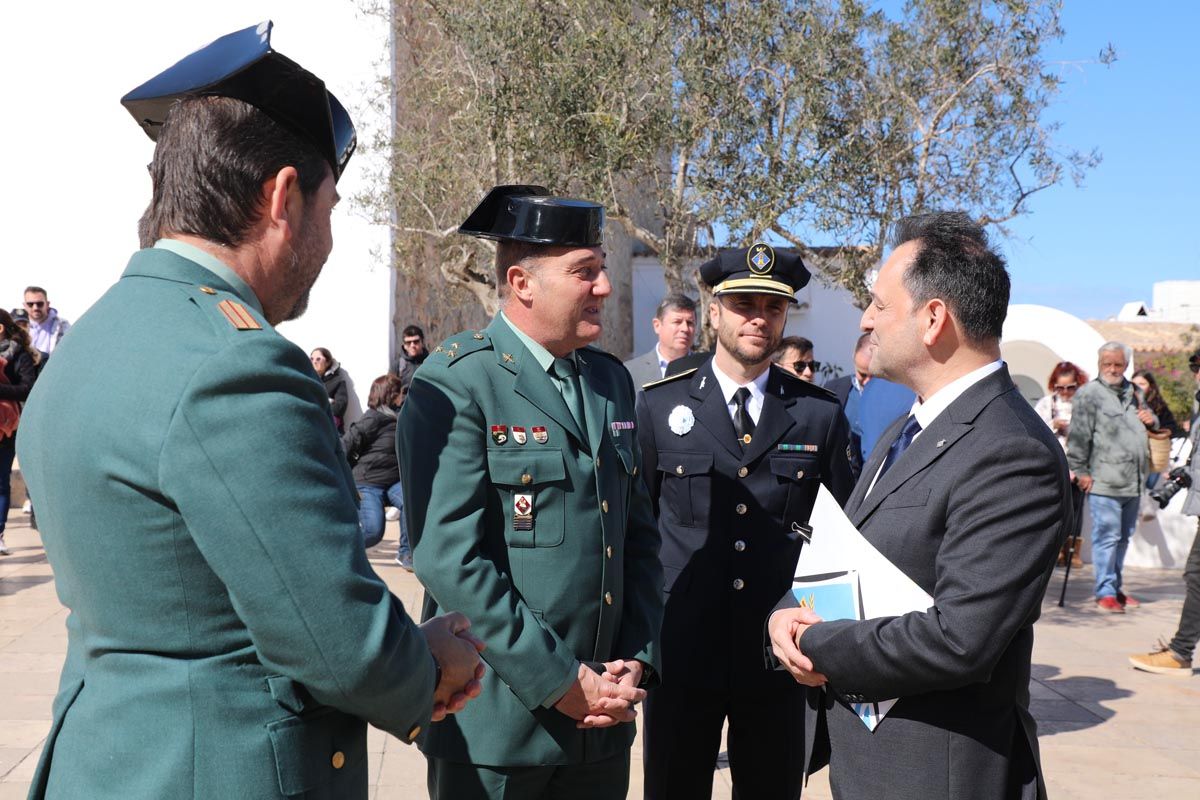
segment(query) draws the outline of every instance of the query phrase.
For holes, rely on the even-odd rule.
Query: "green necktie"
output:
[[[573,361],[566,358],[555,358],[553,365],[554,371],[557,378],[560,390],[567,407],[583,435],[587,437],[587,430],[582,401],[582,393],[577,372]]]

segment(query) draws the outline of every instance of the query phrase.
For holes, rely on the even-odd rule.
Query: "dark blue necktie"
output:
[[[897,439],[892,443],[876,480],[878,481],[899,458],[904,451],[910,446],[914,438],[922,429],[920,424],[914,415],[909,415]]]

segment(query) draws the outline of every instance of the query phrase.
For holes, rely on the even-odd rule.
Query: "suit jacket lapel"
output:
[[[763,406],[750,444],[745,450],[742,461],[749,462],[757,460],[787,433],[796,422],[788,412],[788,408],[795,403],[794,398],[786,400],[781,397],[782,382],[776,373],[776,369],[772,365],[764,393]]]
[[[985,406],[1001,394],[1016,390],[1005,366],[971,386],[942,412],[927,429],[923,431],[891,468],[879,480],[869,494],[862,498],[856,509],[851,504],[859,494],[858,486],[847,506],[853,509],[850,520],[859,527],[888,495],[900,487],[910,478],[923,470],[947,452],[956,442],[973,429],[973,422]],[[875,449],[868,464],[864,469],[860,483],[869,486],[870,476],[874,475],[904,423],[902,419],[890,427]]]
[[[905,421],[905,417],[901,417],[892,424],[880,437],[865,463],[858,482],[846,505],[846,513],[858,525],[858,512],[866,496],[872,480],[878,471],[892,443],[898,435]]]
[[[729,410],[713,371],[711,358],[692,375],[689,394],[699,403],[693,414],[711,437],[727,450],[740,462],[743,454],[742,449],[736,438]]]
[[[514,390],[561,426],[586,449],[590,450],[588,438],[576,423],[558,389],[548,374],[510,329],[505,321],[497,316],[489,326],[487,331],[493,343],[497,362],[506,369],[515,374]]]

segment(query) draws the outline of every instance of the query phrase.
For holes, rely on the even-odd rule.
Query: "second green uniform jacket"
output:
[[[429,722],[435,669],[423,636],[367,562],[358,528],[353,481],[336,437],[325,393],[304,352],[278,334],[259,314],[247,286],[236,288],[192,259],[156,247],[136,253],[121,278],[73,328],[36,384],[22,419],[19,452],[61,601],[69,608],[67,657],[49,731],[30,797],[76,800],[367,798],[366,721],[409,741]]]
[[[576,424],[555,384],[501,317],[483,331],[458,334],[433,351],[416,373],[398,423],[398,449],[417,574],[428,591],[425,612],[463,611],[488,647],[482,655],[488,665],[483,694],[462,712],[434,725],[421,746],[426,755],[463,763],[518,766],[582,763],[614,756],[632,744],[634,724],[585,731],[550,705],[576,673],[578,662],[636,658],[658,670],[657,642],[662,613],[659,537],[640,470],[633,385],[617,359],[590,346],[576,351],[588,430]]]

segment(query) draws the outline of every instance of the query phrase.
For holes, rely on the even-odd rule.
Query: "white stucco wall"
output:
[[[177,4],[143,0],[123,0],[118,13],[112,5],[73,1],[49,7],[26,3],[9,4],[4,12],[5,46],[0,49],[0,72],[8,76],[5,102],[11,117],[0,128],[0,150],[6,154],[5,264],[0,273],[0,305],[8,310],[21,304],[25,285],[44,285],[55,308],[74,321],[118,278],[137,245],[136,224],[150,197],[146,167],[154,146],[119,103],[120,96],[197,48],[226,33],[271,19],[276,23],[272,41],[278,50],[323,78],[356,119],[361,143],[381,121],[366,114],[368,93],[376,91],[375,78],[387,65],[387,25],[378,18],[360,16],[352,0],[210,0],[201,4]],[[387,368],[390,326],[390,273],[372,254],[386,251],[386,231],[369,225],[355,213],[349,199],[362,189],[363,163],[371,156],[360,149],[337,187],[344,200],[333,213],[334,251],[315,289],[307,316],[282,326],[279,331],[306,350],[325,345],[345,364],[363,401],[371,380]]]

